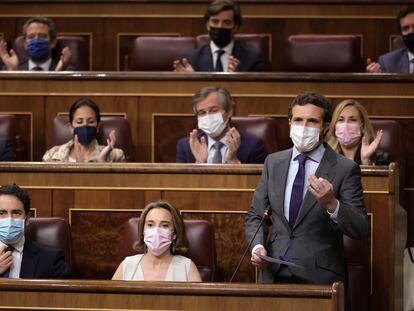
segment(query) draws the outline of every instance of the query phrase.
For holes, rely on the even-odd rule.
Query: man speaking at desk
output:
[[[334,152],[323,140],[331,120],[332,110],[330,103],[325,97],[315,93],[300,93],[290,105],[288,111],[291,138],[294,144],[293,148],[269,155],[266,159],[262,175],[253,197],[252,206],[246,218],[246,240],[253,239],[251,262],[261,268],[260,281],[264,283],[304,283],[331,284],[336,281],[346,282],[343,239],[344,234],[356,239],[363,239],[367,237],[369,228],[364,202],[359,165]],[[266,222],[254,239],[253,236],[267,208],[272,211],[272,227],[269,240],[266,246],[266,232],[268,228]],[[268,264],[255,254],[264,255],[282,260],[294,265],[276,264]]]
[[[0,278],[45,278],[49,279],[60,278],[67,278],[69,274],[64,259],[64,255],[63,251],[41,245],[24,238],[24,231],[29,220],[30,204],[30,198],[27,192],[14,184],[4,185],[0,187]]]

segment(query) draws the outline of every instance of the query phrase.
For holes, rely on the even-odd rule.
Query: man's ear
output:
[[[50,49],[56,48],[55,47],[57,43],[57,39],[56,39],[52,41],[50,41]]]
[[[25,230],[29,227],[30,219],[30,212],[26,215],[24,223],[25,225]]]

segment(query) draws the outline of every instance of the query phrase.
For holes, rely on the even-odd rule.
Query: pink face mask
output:
[[[150,250],[155,256],[159,256],[169,249],[172,242],[171,237],[172,237],[172,233],[170,230],[157,227],[151,228],[144,231],[144,241],[147,246]]]
[[[360,125],[355,123],[337,123],[336,126],[335,130],[335,134],[340,144],[345,146],[346,147],[352,146],[356,144],[360,139],[361,138],[361,134]]]

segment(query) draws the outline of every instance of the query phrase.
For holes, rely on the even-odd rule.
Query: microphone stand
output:
[[[265,210],[265,211],[257,228],[254,234],[244,252],[240,260],[239,261],[237,266],[229,282],[232,283],[232,282],[240,267],[246,255],[250,248],[252,243],[263,223],[266,220],[271,216],[271,212],[270,207]]]

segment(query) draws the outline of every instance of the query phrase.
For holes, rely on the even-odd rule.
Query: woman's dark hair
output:
[[[70,107],[69,114],[69,119],[71,124],[73,121],[74,115],[77,109],[78,109],[83,106],[87,106],[92,109],[95,113],[97,122],[99,125],[100,121],[100,110],[96,103],[91,100],[88,98],[82,98],[78,100]]]
[[[133,244],[133,249],[141,253],[146,252],[146,246],[144,240],[144,230],[146,218],[148,213],[153,209],[157,208],[161,208],[167,210],[171,214],[174,228],[173,234],[176,236],[171,246],[171,253],[174,254],[185,255],[188,250],[188,242],[185,231],[184,222],[178,210],[171,204],[165,201],[159,200],[151,203],[146,206],[140,217],[138,225],[138,240]]]

